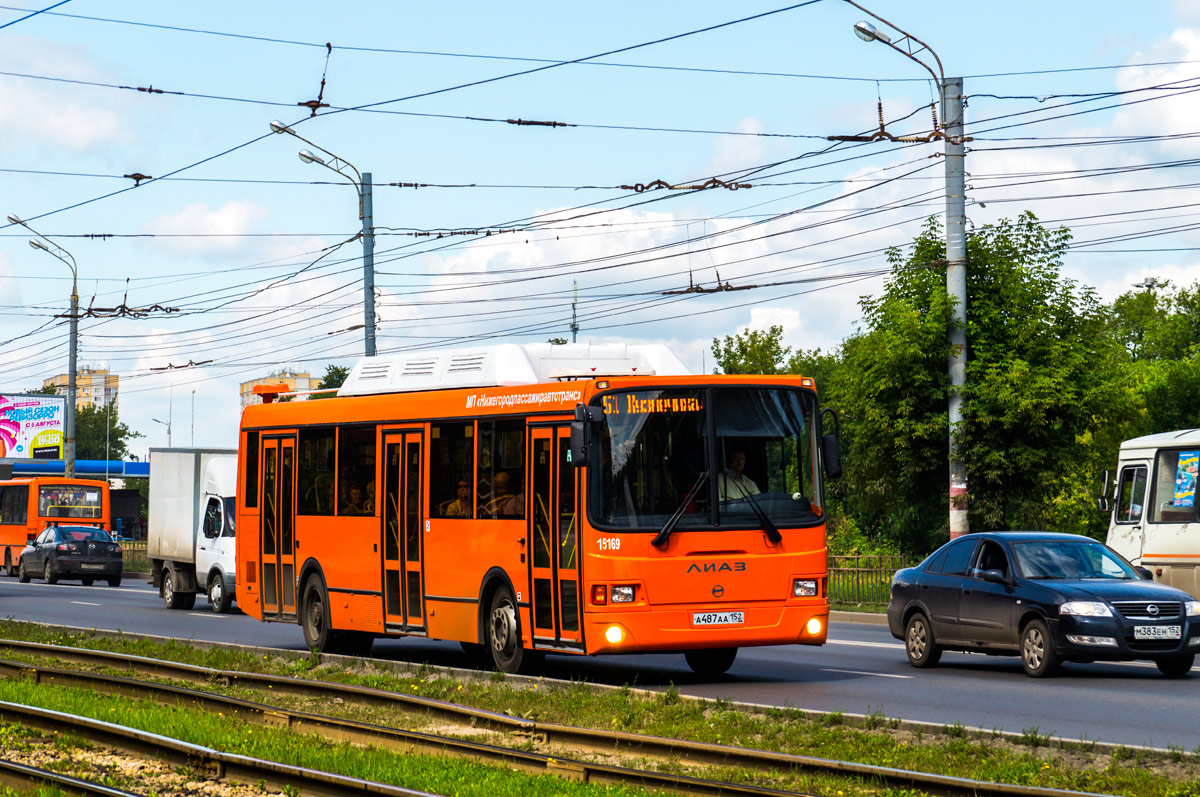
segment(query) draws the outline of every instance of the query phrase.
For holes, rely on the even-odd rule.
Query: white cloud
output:
[[[24,148],[38,150],[43,157],[64,149],[79,152],[98,153],[115,144],[126,143],[131,137],[122,122],[125,101],[112,90],[14,77],[2,77],[0,81],[0,135],[8,152]],[[84,48],[14,36],[0,37],[0,70],[24,74],[100,82],[104,81]]]
[[[142,225],[143,232],[161,236],[159,244],[171,250],[193,254],[220,254],[225,256],[234,251],[245,257],[252,249],[240,236],[252,231],[257,223],[269,218],[269,211],[263,206],[248,200],[230,200],[215,210],[203,202],[196,202],[175,213],[162,214]]]

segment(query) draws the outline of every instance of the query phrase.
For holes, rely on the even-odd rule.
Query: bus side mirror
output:
[[[604,416],[603,410],[599,407],[589,406],[580,403],[575,406],[575,419],[570,426],[571,432],[570,447],[568,453],[568,462],[575,467],[581,467],[586,463],[593,440],[594,427],[603,420]]]
[[[825,434],[822,439],[823,456],[826,476],[831,479],[837,478],[842,475],[842,467],[840,455],[840,443],[837,435],[833,434]]]
[[[1096,497],[1096,503],[1098,511],[1107,513],[1111,509],[1111,505],[1109,497],[1109,486],[1112,476],[1112,472],[1105,468],[1102,474],[1102,480],[1099,493]]]

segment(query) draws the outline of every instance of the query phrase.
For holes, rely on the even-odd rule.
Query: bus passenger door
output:
[[[422,571],[424,515],[421,500],[423,494],[422,435],[420,431],[384,432],[383,540],[382,555],[385,624],[388,630],[419,634],[425,630]]]
[[[260,523],[260,543],[262,606],[264,615],[295,615],[295,562],[294,558],[295,478],[295,436],[265,437],[261,441],[260,459],[262,470],[262,496],[263,506]]]
[[[578,517],[576,509],[575,471],[567,457],[570,441],[569,426],[531,429],[530,478],[529,534],[531,545],[532,616],[535,647],[576,647],[581,642],[578,555]]]

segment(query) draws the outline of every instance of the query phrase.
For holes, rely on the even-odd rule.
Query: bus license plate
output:
[[[727,611],[723,612],[693,612],[693,625],[697,626],[710,625],[738,625],[744,623],[744,611]]]
[[[1143,625],[1141,626],[1134,626],[1134,638],[1140,640],[1156,639],[1177,640],[1181,638],[1181,626],[1177,625]]]

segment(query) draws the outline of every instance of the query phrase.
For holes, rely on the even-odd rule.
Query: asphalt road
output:
[[[908,666],[902,647],[883,626],[834,622],[826,647],[793,646],[743,649],[727,676],[713,682],[692,674],[681,654],[601,657],[547,656],[545,676],[648,688],[677,687],[682,693],[771,705],[866,714],[880,712],[889,717],[1021,732],[1034,727],[1041,734],[1116,743],[1194,749],[1200,746],[1200,665],[1186,679],[1164,679],[1151,663],[1067,665],[1060,676],[1040,681],[1025,677],[1017,659],[948,653],[936,669],[920,671]],[[148,583],[128,578],[120,588],[34,581],[23,585],[14,578],[0,577],[0,617],[45,623],[303,651],[302,634],[296,625],[261,623],[237,612],[225,615],[212,614],[202,596],[192,611],[167,611]],[[376,641],[373,657],[462,667],[470,665],[457,644],[402,638]]]

